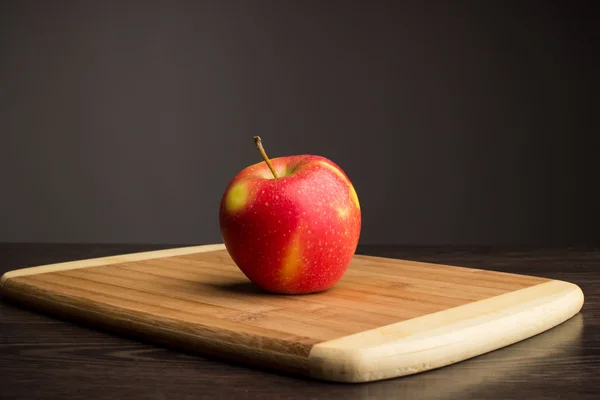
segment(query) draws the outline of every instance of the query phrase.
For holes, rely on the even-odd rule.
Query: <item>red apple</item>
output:
[[[223,241],[232,259],[249,280],[266,291],[284,294],[303,294],[323,291],[331,288],[339,281],[347,269],[357,247],[361,228],[361,214],[359,200],[351,181],[338,165],[326,158],[314,155],[297,155],[268,159],[257,136],[255,141],[265,161],[247,167],[236,174],[225,190],[220,204],[219,221]]]

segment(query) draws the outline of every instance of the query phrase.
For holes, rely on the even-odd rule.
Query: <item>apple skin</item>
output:
[[[223,241],[232,259],[249,280],[266,291],[281,294],[303,294],[320,292],[332,288],[344,275],[356,250],[361,230],[361,211],[357,194],[349,178],[335,163],[323,157],[314,155],[294,155],[270,160],[279,177],[275,179],[266,162],[257,163],[239,171],[227,186],[220,203],[219,222]]]

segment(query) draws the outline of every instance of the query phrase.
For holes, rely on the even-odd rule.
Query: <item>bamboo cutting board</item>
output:
[[[2,294],[25,305],[66,318],[165,345],[237,362],[305,375],[318,379],[345,382],[365,382],[408,375],[452,364],[511,344],[550,329],[577,314],[583,305],[584,297],[579,287],[569,282],[468,268],[356,255],[342,280],[332,289],[323,293],[295,296],[269,294],[255,288],[235,265],[222,244],[216,244],[108,257],[41,266],[11,271],[1,277]]]

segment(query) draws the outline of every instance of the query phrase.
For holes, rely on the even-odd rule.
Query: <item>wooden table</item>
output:
[[[466,399],[576,399],[597,398],[600,390],[600,248],[527,248],[360,246],[357,253],[536,275],[570,281],[580,286],[587,299],[580,314],[550,331],[503,349],[444,368],[398,379],[357,385],[326,383],[247,368],[136,342],[36,313],[5,302],[0,302],[0,399],[175,399],[396,399],[407,398]],[[172,247],[176,246],[54,244],[0,244],[0,274],[12,269],[44,264]]]

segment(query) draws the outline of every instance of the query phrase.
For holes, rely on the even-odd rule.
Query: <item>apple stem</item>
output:
[[[259,150],[264,160],[270,169],[273,174],[275,178],[278,178],[278,175],[270,161],[266,154],[266,153],[262,145],[262,142],[260,136],[254,136],[254,142],[257,147]]]

